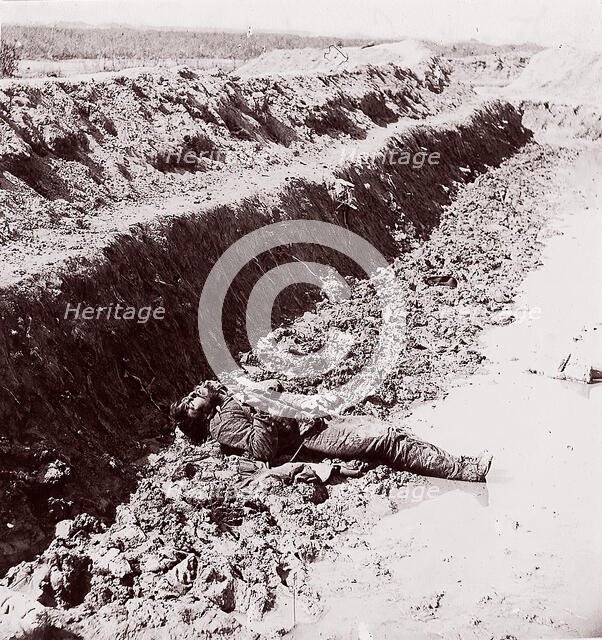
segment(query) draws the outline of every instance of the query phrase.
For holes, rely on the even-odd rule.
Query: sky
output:
[[[83,22],[93,25],[114,23],[140,26],[246,30],[250,25],[254,30],[296,32],[320,35],[345,36],[351,35],[386,38],[415,37],[444,41],[475,39],[494,44],[530,41],[549,46],[562,44],[595,49],[602,49],[602,0],[103,0],[0,0],[0,15],[4,22],[26,24],[32,23]]]

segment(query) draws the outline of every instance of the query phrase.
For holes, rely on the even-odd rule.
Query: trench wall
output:
[[[200,380],[211,376],[201,350],[197,328],[197,304],[206,276],[223,251],[250,231],[279,220],[314,219],[341,225],[364,237],[390,260],[406,249],[409,239],[427,242],[444,206],[450,203],[459,187],[514,153],[532,137],[522,125],[520,115],[510,104],[498,102],[482,106],[454,126],[429,127],[421,124],[389,142],[388,150],[418,151],[423,148],[440,153],[440,163],[419,168],[388,162],[386,153],[340,170],[337,176],[352,183],[357,208],[339,203],[327,185],[299,180],[267,200],[246,200],[235,206],[218,208],[151,226],[137,226],[113,242],[96,260],[76,264],[3,291],[0,296],[0,509],[0,520],[13,528],[3,527],[0,542],[0,571],[33,555],[47,543],[56,522],[85,510],[108,519],[136,482],[131,462],[143,456],[149,439],[169,439],[168,406]],[[247,349],[244,311],[250,289],[262,274],[274,266],[295,258],[329,263],[344,274],[362,277],[355,266],[337,252],[327,253],[317,245],[302,245],[267,252],[241,270],[225,302],[224,331],[234,354]],[[132,321],[64,319],[66,304],[103,307],[117,302],[130,307],[163,306],[166,318],[141,324]],[[277,324],[311,307],[313,291],[293,286],[279,298],[272,317]]]

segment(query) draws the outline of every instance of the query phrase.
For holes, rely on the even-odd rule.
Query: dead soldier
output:
[[[430,443],[419,440],[395,429],[383,420],[367,415],[349,415],[306,421],[274,417],[237,400],[224,386],[212,381],[206,381],[181,400],[172,404],[170,414],[177,427],[194,442],[201,443],[211,436],[219,443],[225,452],[248,456],[270,466],[282,455],[303,449],[334,459],[388,465],[395,469],[433,477],[483,483],[491,465],[491,456],[484,453],[477,457],[455,456]],[[290,468],[284,465],[282,471],[295,479],[295,474],[314,474],[322,481],[326,481],[333,471],[349,476],[358,475],[363,467],[343,462],[335,465],[312,465],[297,463]]]

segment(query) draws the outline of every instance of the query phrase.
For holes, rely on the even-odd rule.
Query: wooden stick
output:
[[[289,462],[293,462],[303,447],[304,445],[304,443],[302,442],[289,461]]]
[[[293,571],[293,627],[297,626],[296,625],[296,575]]]

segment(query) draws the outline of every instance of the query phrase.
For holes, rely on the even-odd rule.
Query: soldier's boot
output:
[[[471,482],[486,482],[486,476],[490,469],[492,461],[492,455],[485,450],[479,457],[467,457],[463,456],[461,459],[461,469],[456,479]]]

